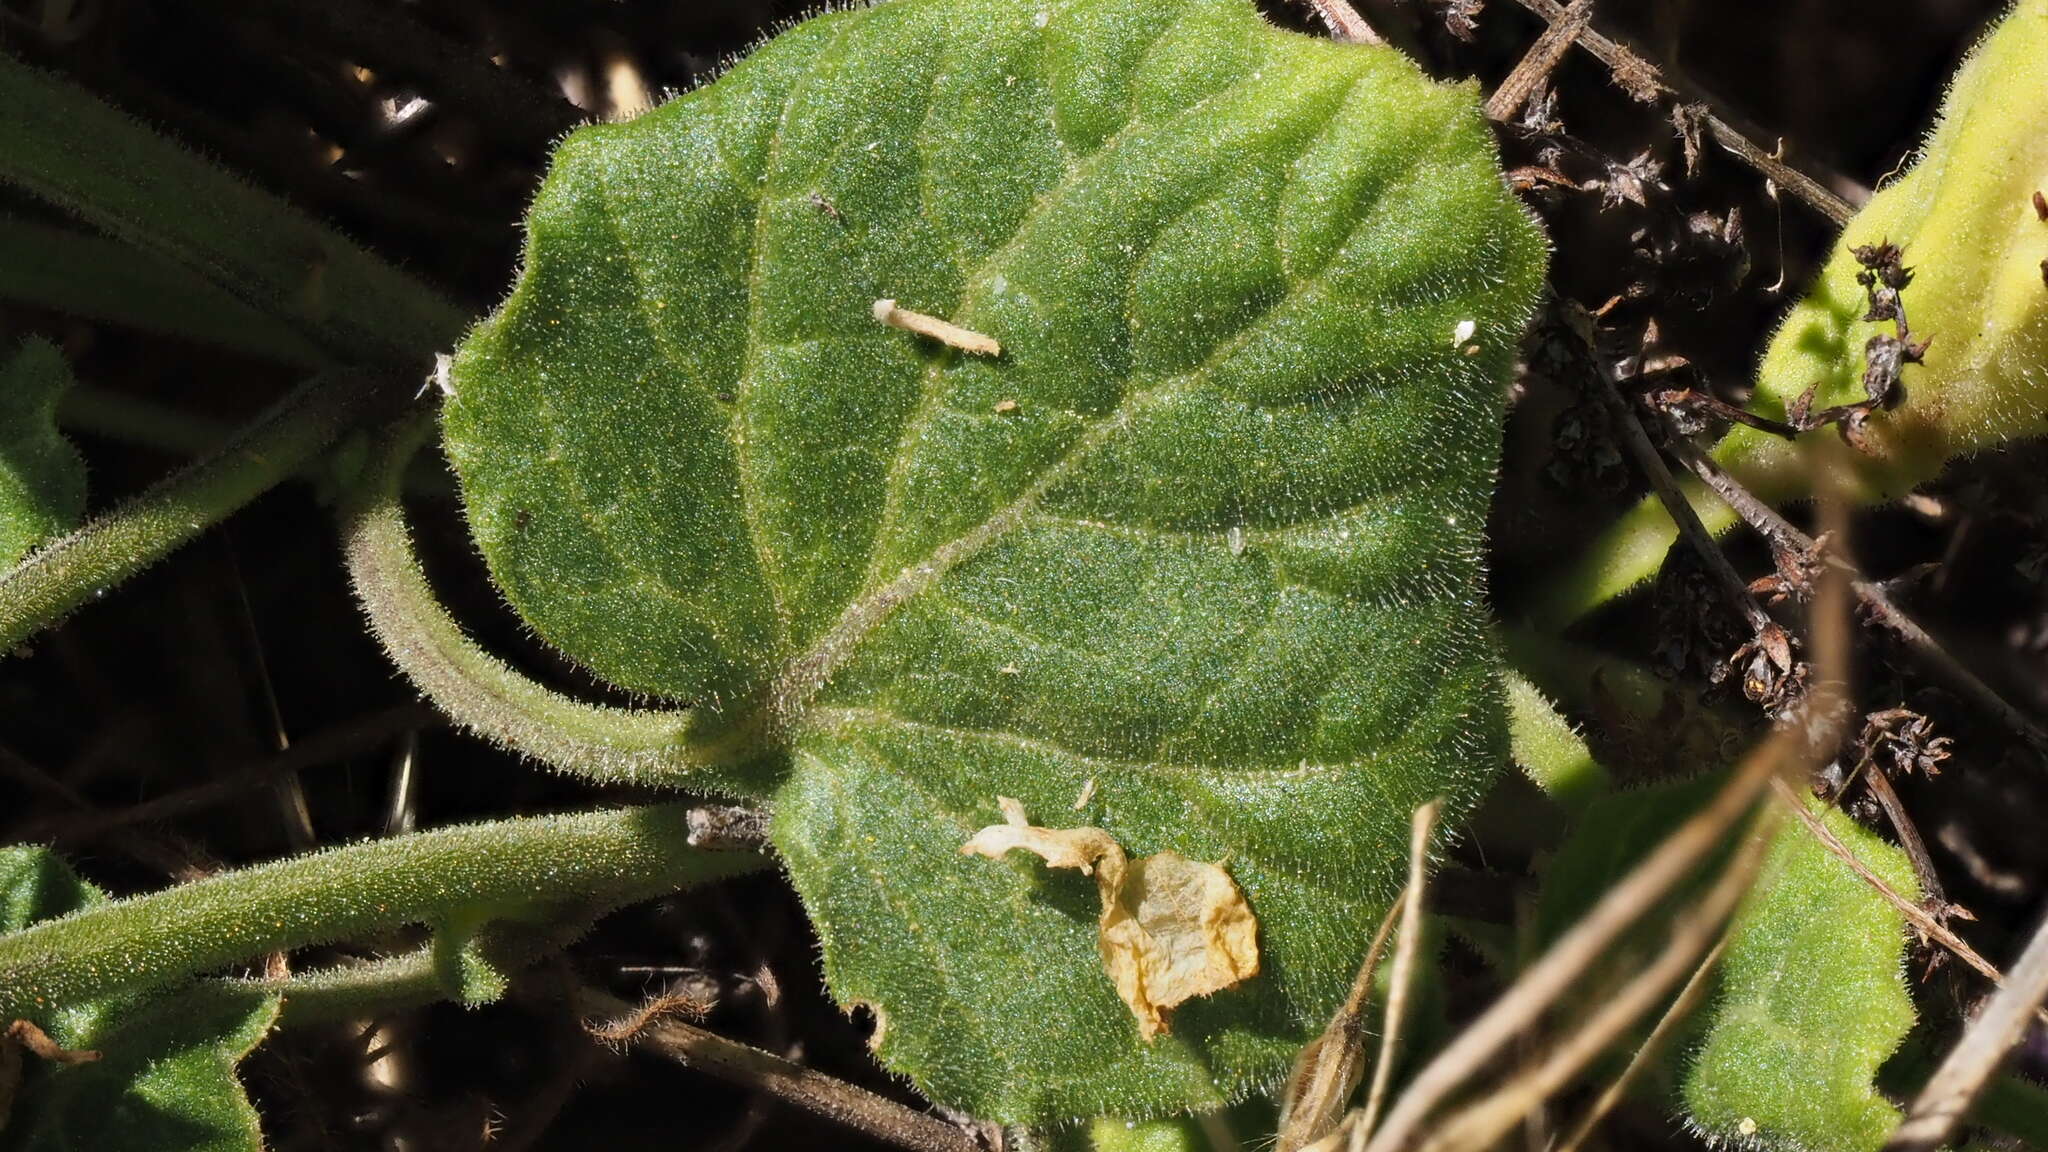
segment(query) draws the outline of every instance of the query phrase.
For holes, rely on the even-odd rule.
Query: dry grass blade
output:
[[[1709,853],[1748,810],[1782,765],[1790,762],[1800,735],[1782,731],[1744,758],[1712,801],[1678,828],[1605,895],[1503,995],[1420,1072],[1394,1104],[1383,1127],[1374,1134],[1367,1152],[1393,1152],[1413,1146],[1423,1123],[1450,1094],[1531,1025],[1635,922],[1657,903]]]
[[[1412,995],[1423,932],[1422,914],[1426,890],[1428,855],[1433,829],[1441,811],[1441,801],[1434,800],[1418,808],[1412,816],[1409,875],[1392,971],[1392,981],[1382,1029],[1382,1044],[1363,1116],[1355,1130],[1369,1135],[1383,1109],[1408,1003]]]
[[[955,1125],[809,1068],[675,1019],[647,1019],[631,1038],[639,1046],[733,1084],[760,1091],[853,1130],[915,1152],[981,1152],[979,1145]],[[579,1010],[606,1020],[632,1019],[639,1010],[601,991],[586,987],[576,993]]]
[[[1577,1152],[1626,1093],[1643,1071],[1647,1069],[1680,1023],[1695,1009],[1709,987],[1708,977],[1716,967],[1731,937],[1725,929],[1711,951],[1699,962],[1690,978],[1649,1035],[1638,1048],[1623,1071],[1596,1099],[1567,1140],[1553,1152]]]
[[[1322,1034],[1303,1048],[1281,1097],[1281,1114],[1275,1152],[1298,1152],[1335,1131],[1346,1103],[1363,1075],[1364,1011],[1380,959],[1405,900],[1405,892],[1382,919],[1346,999]]]
[[[1700,903],[1678,920],[1663,951],[1602,1004],[1598,1010],[1545,1058],[1440,1125],[1420,1146],[1421,1152],[1480,1152],[1491,1147],[1531,1110],[1568,1083],[1639,1018],[1650,1010],[1690,970],[1698,970],[1701,953],[1709,947],[1753,882],[1776,821],[1767,809],[1752,826],[1741,849]]]
[[[1885,1146],[1885,1152],[1931,1152],[1943,1144],[1967,1114],[1975,1100],[2020,1039],[2032,1015],[2048,995],[2048,920],[2042,921],[2002,988],[1991,998],[1918,1095],[1909,1112]]]

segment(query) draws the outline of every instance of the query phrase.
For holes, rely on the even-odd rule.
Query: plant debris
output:
[[[1105,968],[1148,1042],[1169,1030],[1165,1012],[1189,998],[1207,995],[1249,979],[1258,973],[1257,922],[1240,889],[1220,865],[1189,860],[1169,851],[1131,860],[1113,837],[1099,828],[1050,829],[1030,825],[1022,804],[1012,797],[997,797],[1006,823],[983,828],[962,846],[961,852],[998,859],[1014,848],[1038,854],[1050,867],[1075,869],[1095,877],[1101,901],[1098,946]]]

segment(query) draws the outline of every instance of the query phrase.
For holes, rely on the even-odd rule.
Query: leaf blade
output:
[[[607,679],[761,731],[784,766],[773,836],[818,927],[835,995],[880,1006],[883,1056],[941,1099],[1000,1119],[1152,1112],[1238,1098],[1276,1073],[1336,1003],[1405,861],[1407,812],[1442,793],[1461,811],[1505,754],[1501,694],[1479,604],[1481,543],[1505,377],[1542,268],[1541,238],[1504,188],[1470,91],[1432,86],[1395,53],[1308,40],[1270,28],[1241,0],[900,0],[799,25],[713,86],[633,121],[571,137],[535,207],[526,276],[459,356],[445,428],[477,538],[501,587],[533,627]],[[1046,812],[1066,805],[1099,778],[1088,817],[1137,852],[1230,861],[1280,962],[1243,986],[1178,1010],[1174,1036],[1147,1047],[1099,967],[1092,897],[957,854],[999,791]],[[970,357],[873,321],[875,299],[939,316],[1001,342],[1002,357]],[[1002,945],[983,928],[993,914],[1030,926]],[[1058,1019],[1040,1051],[1019,1032]]]

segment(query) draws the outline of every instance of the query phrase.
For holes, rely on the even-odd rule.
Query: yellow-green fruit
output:
[[[1813,496],[1821,459],[1840,461],[1843,489],[1869,503],[1894,499],[1937,475],[1950,459],[2048,430],[2048,224],[2034,206],[2036,190],[2048,189],[2048,53],[2048,0],[2021,0],[1969,56],[1952,81],[1938,124],[1912,171],[1877,192],[1847,226],[1816,286],[1788,315],[1759,367],[1754,411],[1780,420],[1803,392],[1817,385],[1813,410],[1863,400],[1864,346],[1872,335],[1893,333],[1891,321],[1864,321],[1867,302],[1853,248],[1887,242],[1899,245],[1914,276],[1902,296],[1915,340],[1932,338],[1923,364],[1905,369],[1905,403],[1870,418],[1863,453],[1842,452],[1831,431],[1810,432],[1795,443],[1739,426],[1714,449],[1714,456],[1753,492],[1775,503]],[[1556,590],[1541,614],[1554,620],[1575,617],[1654,573],[1676,532],[1663,509],[1650,500],[1623,518]],[[1695,489],[1691,495],[1710,528],[1726,528],[1734,519],[1716,500]]]

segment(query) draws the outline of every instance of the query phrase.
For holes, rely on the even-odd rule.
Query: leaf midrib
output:
[[[1112,413],[1092,424],[1018,496],[974,528],[937,547],[921,561],[908,566],[886,584],[852,600],[837,620],[803,656],[791,662],[771,685],[765,705],[768,731],[784,734],[794,729],[816,694],[868,633],[896,608],[1021,524],[1048,492],[1067,479],[1105,443],[1129,427],[1132,420],[1152,404],[1207,379],[1210,371],[1255,335],[1263,321],[1288,302],[1325,281],[1325,271],[1284,293],[1191,371],[1167,377],[1152,386],[1130,392]],[[1303,142],[1306,150],[1330,128],[1366,77],[1361,69],[1323,111],[1324,120]],[[1371,214],[1362,212],[1347,235],[1354,235]],[[1206,99],[1187,111],[1191,115],[1207,103]]]

